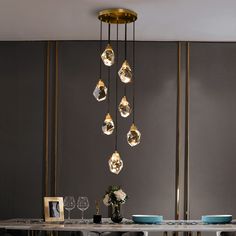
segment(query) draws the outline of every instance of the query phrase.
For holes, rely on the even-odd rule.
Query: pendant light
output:
[[[115,128],[114,123],[110,114],[109,115],[109,111],[106,115],[105,119],[103,123],[102,128],[103,133],[107,135],[111,135],[113,133],[114,129]]]
[[[102,54],[101,57],[103,61],[106,66],[112,66],[114,63],[115,57],[114,52],[110,44],[108,44],[105,50]]]
[[[108,163],[110,171],[115,174],[119,174],[123,167],[123,162],[120,155],[118,151],[118,111],[122,117],[128,117],[131,113],[131,106],[127,98],[126,91],[126,87],[133,81],[133,106],[134,104],[134,68],[132,69],[128,61],[127,50],[127,24],[130,23],[135,22],[137,18],[137,13],[126,9],[108,9],[100,12],[98,18],[101,21],[100,26],[100,71],[99,80],[96,86],[93,94],[97,101],[102,101],[107,100],[107,110],[104,121],[102,126],[102,130],[104,134],[109,135],[115,133],[115,145],[113,154],[109,157]],[[111,69],[114,64],[116,64],[115,91],[115,122],[113,121],[110,110],[110,84],[113,80],[113,77],[111,80]],[[119,40],[119,24],[125,25],[125,55],[120,68],[118,55],[119,53]],[[133,114],[133,123],[132,128],[127,135],[127,139],[129,144],[132,146],[138,145],[136,144],[140,142],[141,135],[134,123],[134,112]],[[108,23],[108,41],[104,51],[102,51],[102,22]],[[111,24],[116,24],[116,52],[114,52],[110,38],[111,38]],[[124,86],[124,94],[119,104],[118,103],[118,84],[119,80]],[[102,71],[102,63],[107,69],[107,88],[101,77]],[[134,55],[134,45],[133,47],[133,57]],[[134,35],[133,37],[133,41],[135,40]],[[133,30],[133,36],[135,31]]]
[[[130,66],[127,61],[127,23],[125,23],[125,38],[124,57],[124,61],[121,68],[118,73],[122,82],[124,83],[124,95],[121,100],[119,106],[119,111],[121,116],[125,118],[129,116],[131,113],[131,109],[132,111],[130,104],[127,99],[126,94],[126,84],[130,82],[131,82],[132,74]]]
[[[141,139],[141,134],[136,125],[135,124],[135,82],[136,78],[134,78],[133,81],[133,115],[132,124],[128,133],[127,134],[127,140],[128,144],[132,147],[135,146],[139,144]],[[133,76],[135,76],[135,22],[133,22]]]
[[[118,139],[117,141],[118,135],[118,120],[117,116],[118,110],[118,75],[116,72],[116,77],[115,82],[116,82],[115,87],[115,109],[116,107],[115,116],[115,151],[110,158],[108,162],[110,171],[115,174],[119,174],[123,167],[123,162],[117,150],[118,150]],[[118,61],[118,24],[117,22],[116,40],[116,51],[117,63]],[[116,71],[118,70],[118,62],[116,65]]]
[[[106,99],[107,93],[107,86],[106,88],[105,84],[102,79],[102,63],[100,59],[99,62],[100,60],[99,71],[99,80],[94,90],[93,94],[96,100],[100,102],[100,101],[104,101]],[[100,23],[100,44],[99,42],[100,53],[101,55],[102,49],[102,20]]]
[[[114,123],[110,114],[110,66],[113,65],[114,61],[114,57],[115,57],[113,49],[111,48],[110,41],[110,22],[108,25],[108,43],[106,48],[101,57],[104,63],[107,67],[108,75],[107,83],[108,87],[107,98],[107,113],[105,117],[105,119],[103,123],[102,128],[103,133],[107,135],[111,135],[113,132],[115,128]]]
[[[120,79],[122,82],[126,84],[131,82],[132,78],[132,73],[131,68],[127,60],[127,21],[125,24],[125,56],[124,61],[118,73],[120,77]]]
[[[123,96],[119,105],[119,111],[122,117],[128,117],[131,113],[131,107],[128,101],[127,100],[126,96]]]

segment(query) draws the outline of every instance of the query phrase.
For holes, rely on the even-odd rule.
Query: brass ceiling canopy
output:
[[[137,20],[137,13],[133,11],[126,9],[119,8],[117,9],[106,9],[99,12],[98,19],[104,22],[108,23],[117,24],[117,23],[120,24],[131,23]]]

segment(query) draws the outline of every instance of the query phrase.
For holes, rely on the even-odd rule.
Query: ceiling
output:
[[[113,0],[0,0],[0,40],[95,40],[99,39],[99,22],[97,19],[97,11],[107,8],[125,8],[133,10],[138,13],[138,20],[136,24],[136,34],[137,40],[152,41],[236,41],[236,0],[121,0],[117,1]]]

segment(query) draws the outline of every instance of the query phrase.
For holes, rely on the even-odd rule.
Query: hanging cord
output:
[[[117,141],[118,135],[118,117],[117,119],[118,115],[118,68],[119,70],[118,65],[118,50],[119,52],[118,47],[118,35],[119,31],[118,26],[118,22],[117,20],[116,39],[116,59],[117,57],[116,62],[117,60],[116,65],[116,73],[117,71],[116,76],[116,98],[115,102],[116,104],[115,121],[116,128],[115,129],[115,150],[117,150],[118,146],[118,139]]]
[[[125,61],[127,58],[127,23],[125,23]]]
[[[135,123],[135,79],[136,81],[135,74],[135,22],[133,22],[133,123]]]
[[[101,79],[102,73],[102,61],[101,57],[102,51],[102,21],[100,21],[100,45],[99,46],[100,54],[99,58],[100,56],[100,64],[99,67],[100,65],[99,72],[99,79]]]
[[[108,83],[107,81],[108,92],[107,94],[108,96],[107,99],[108,97],[107,102],[107,113],[109,113],[110,107],[110,67],[108,67]],[[110,44],[110,22],[108,25],[108,44]]]
[[[127,60],[127,23],[125,23],[125,60]],[[126,96],[126,84],[124,84],[124,96]]]
[[[108,44],[110,44],[110,22],[108,25]]]
[[[109,113],[110,107],[110,67],[108,67],[108,80],[107,85],[108,89],[107,96],[108,94],[107,105],[107,113]]]

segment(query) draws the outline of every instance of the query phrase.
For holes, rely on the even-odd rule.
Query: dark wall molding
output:
[[[45,46],[45,71],[44,90],[44,158],[43,167],[44,165],[43,174],[43,182],[42,180],[44,192],[43,193],[44,196],[49,196],[49,90],[50,70],[50,42],[47,42]]]
[[[45,77],[45,87],[44,98],[45,102],[44,107],[45,124],[44,129],[44,182],[44,192],[45,196],[57,196],[58,176],[58,120],[59,98],[59,87],[58,64],[58,41],[48,41],[45,48],[45,70],[46,68]]]
[[[176,111],[176,150],[175,169],[175,220],[179,220],[180,214],[180,168],[181,148],[181,126],[182,122],[181,119],[182,101],[181,97],[182,93],[181,86],[182,86],[181,79],[181,61],[182,57],[181,49],[182,51],[182,46],[181,42],[178,42],[177,51],[178,49],[177,66],[178,64],[177,77],[177,84]]]
[[[185,220],[190,219],[189,187],[190,180],[189,177],[189,132],[190,98],[190,42],[178,42],[178,55],[177,62],[178,60],[177,83],[177,95],[176,102],[177,100],[176,117],[176,150],[175,173],[175,220],[183,219]],[[185,80],[181,79],[184,75]],[[186,72],[183,75],[182,71]],[[183,178],[180,177],[183,176]]]
[[[190,182],[189,177],[189,130],[190,102],[190,44],[188,41],[186,44],[186,61],[185,65],[186,69],[185,80],[185,129],[184,156],[184,200],[183,198],[184,204],[184,220],[189,220],[190,218],[190,211],[189,192],[189,186]]]

